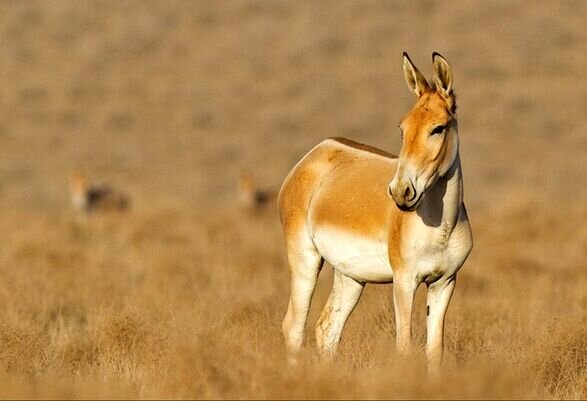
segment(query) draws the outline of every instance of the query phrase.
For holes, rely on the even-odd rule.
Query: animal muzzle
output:
[[[403,211],[412,211],[416,208],[419,201],[420,197],[413,183],[410,179],[400,181],[394,179],[390,184],[388,188],[388,193],[390,197],[394,200],[398,208]]]

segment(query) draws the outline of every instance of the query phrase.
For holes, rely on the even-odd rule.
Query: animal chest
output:
[[[404,262],[407,266],[414,270],[416,277],[429,284],[434,282],[443,277],[449,277],[455,274],[463,264],[467,257],[472,247],[472,240],[470,236],[470,229],[467,222],[459,222],[452,230],[448,230],[441,226],[432,228],[428,227],[418,230],[410,236],[410,239],[405,246],[404,253],[406,256]]]

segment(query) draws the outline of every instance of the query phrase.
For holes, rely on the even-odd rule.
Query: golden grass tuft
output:
[[[160,361],[165,345],[165,339],[158,335],[155,324],[148,324],[138,313],[123,313],[106,319],[97,331],[97,342],[98,364],[111,374],[116,375],[123,375],[133,379],[136,370],[141,366],[148,366],[155,365]]]
[[[566,322],[557,324],[551,329],[551,333],[547,340],[543,340],[542,350],[533,366],[539,373],[539,380],[549,394],[557,394],[560,398],[569,399],[587,399],[587,320],[577,322]]]

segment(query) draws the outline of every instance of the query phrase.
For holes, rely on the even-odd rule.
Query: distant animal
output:
[[[434,371],[442,361],[445,314],[455,287],[457,274],[473,247],[472,233],[463,199],[463,180],[459,151],[458,125],[452,71],[446,59],[436,52],[432,56],[434,80],[429,83],[413,64],[408,55],[403,53],[403,71],[408,87],[418,100],[399,124],[403,144],[398,157],[375,148],[342,138],[327,139],[317,145],[298,162],[284,180],[279,194],[278,203],[291,275],[291,289],[288,307],[282,326],[290,362],[294,363],[303,341],[305,324],[317,279],[325,259],[334,269],[333,289],[316,325],[316,341],[322,355],[329,357],[333,355],[338,345],[347,319],[355,307],[367,283],[394,283],[393,298],[396,328],[396,346],[400,354],[409,354],[412,349],[412,307],[416,290],[421,283],[427,284],[427,334],[426,351],[429,368]]]
[[[128,195],[118,192],[106,186],[93,185],[88,183],[88,179],[85,173],[80,169],[75,169],[70,176],[70,187],[71,203],[73,208],[79,211],[87,213],[98,211],[122,211],[127,210],[130,206],[130,200]]]
[[[251,174],[246,172],[242,172],[239,178],[238,185],[238,201],[241,208],[248,211],[255,212],[260,212],[268,209],[272,209],[276,208],[276,202],[278,191],[270,188],[258,188]]]

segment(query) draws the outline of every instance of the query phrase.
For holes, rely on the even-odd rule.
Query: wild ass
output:
[[[334,267],[334,281],[332,291],[317,323],[315,336],[322,355],[333,356],[346,321],[356,305],[366,283],[394,283],[393,297],[396,327],[396,347],[401,354],[409,354],[412,348],[411,329],[412,306],[416,290],[421,283],[427,284],[427,335],[426,352],[430,368],[438,367],[442,359],[445,314],[455,286],[457,273],[472,249],[472,234],[463,200],[463,183],[459,151],[458,127],[451,69],[447,61],[438,53],[433,53],[434,81],[429,83],[404,52],[403,71],[408,87],[417,97],[416,103],[399,124],[403,142],[399,158],[378,149],[342,138],[330,138],[320,143],[301,159],[284,180],[278,199],[278,203],[291,275],[291,292],[288,308],[282,327],[291,363],[302,346],[304,330],[314,288],[324,260]]]

